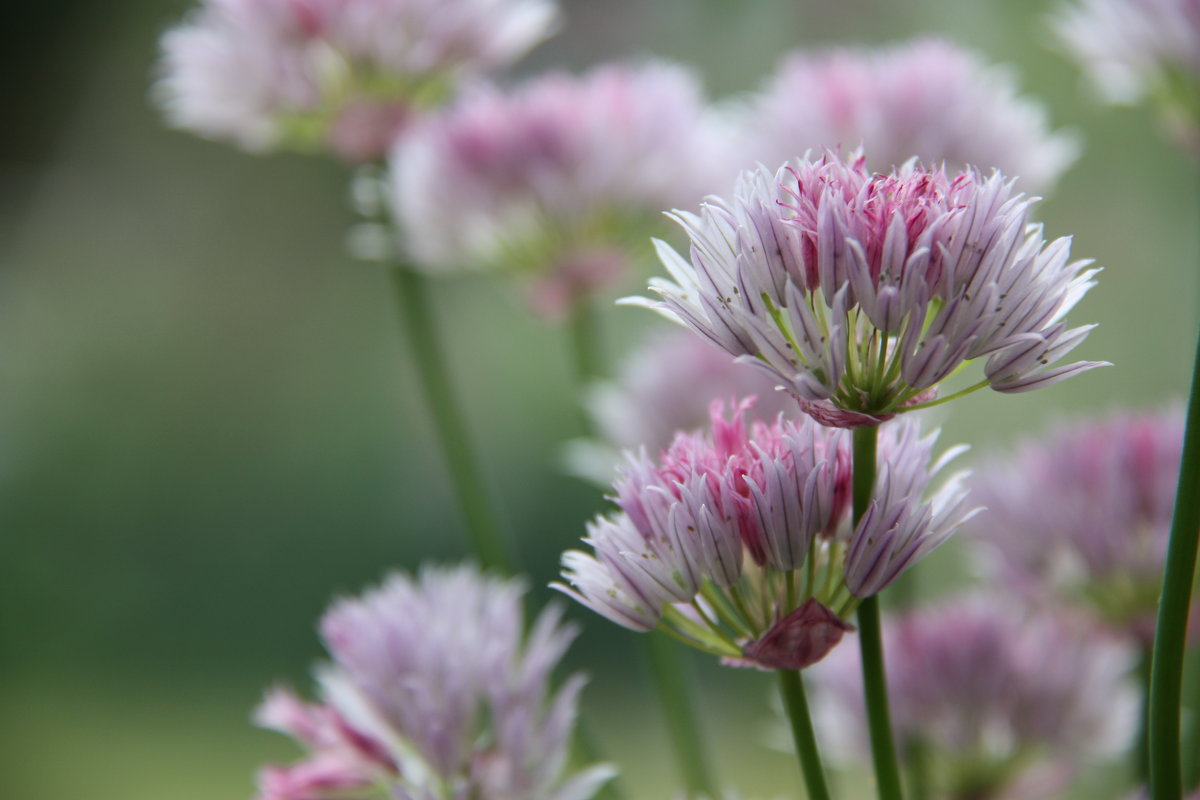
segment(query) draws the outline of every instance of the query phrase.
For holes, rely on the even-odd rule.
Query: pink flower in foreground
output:
[[[1050,187],[1079,150],[1072,136],[1049,133],[1044,106],[1017,94],[1013,75],[1003,68],[986,65],[976,54],[939,39],[925,39],[881,49],[836,49],[813,53],[797,51],[786,57],[772,81],[745,110],[742,139],[748,163],[759,161],[773,167],[810,148],[864,148],[873,168],[887,170],[915,157],[926,163],[945,162],[956,170],[974,166],[999,169],[1007,175],[1020,177],[1023,187]]]
[[[930,768],[934,796],[1013,800],[1058,797],[1083,763],[1117,755],[1129,741],[1135,725],[1137,694],[1127,677],[1133,660],[1131,651],[1075,618],[1052,612],[1023,613],[995,597],[964,597],[886,621],[882,629],[893,727],[901,753],[920,745]],[[869,753],[857,646],[839,649],[814,671],[818,716],[831,723],[822,727],[830,736],[831,752],[850,762]]]
[[[472,568],[452,569],[425,569],[417,579],[397,574],[365,596],[338,601],[322,619],[321,630],[334,662],[317,671],[322,697],[320,703],[305,703],[287,689],[272,690],[256,714],[259,724],[287,733],[311,751],[310,757],[288,767],[268,767],[260,773],[260,800],[313,800],[317,798],[428,800],[435,798],[527,798],[531,800],[586,800],[613,774],[605,765],[566,775],[566,762],[582,676],[573,675],[557,693],[551,689],[552,673],[576,632],[560,623],[557,611],[543,611],[527,635],[523,630],[520,583],[484,577]]]
[[[1175,409],[1155,414],[1126,414],[1074,423],[1022,444],[1012,456],[992,459],[972,480],[972,497],[988,509],[971,523],[980,563],[1004,583],[1031,598],[1049,602],[1082,602],[1147,646],[1152,639],[1162,571],[1172,515],[1183,436],[1183,413]]]
[[[586,540],[594,552],[569,551],[563,555],[563,575],[571,585],[556,587],[620,625],[643,632],[662,626],[695,646],[735,663],[767,668],[800,669],[821,659],[851,628],[846,621],[862,599],[880,592],[906,569],[950,536],[968,518],[960,476],[951,478],[927,500],[923,498],[934,476],[958,449],[931,463],[934,435],[921,438],[914,422],[889,426],[880,431],[878,472],[871,505],[857,526],[849,520],[852,465],[849,434],[820,426],[811,420],[744,423],[745,402],[727,420],[715,404],[710,433],[681,433],[656,461],[632,453],[613,490],[619,511],[590,523]]]
[[[416,115],[443,99],[463,77],[494,69],[515,59],[549,33],[558,14],[552,0],[205,0],[189,21],[163,35],[158,95],[172,124],[212,138],[230,140],[250,150],[328,148],[351,162],[382,158],[396,136]]]
[[[395,205],[407,247],[416,265],[430,271],[497,270],[526,277],[535,306],[549,314],[561,313],[579,298],[618,277],[659,224],[662,209],[677,203],[696,203],[713,184],[708,176],[719,139],[705,106],[698,80],[684,68],[662,62],[639,66],[605,65],[579,76],[551,72],[510,91],[478,85],[451,108],[428,120],[401,142],[393,157]]]
[[[1021,392],[1047,385],[1102,364],[1090,361],[1050,366],[1085,339],[1092,326],[1068,328],[1062,318],[1094,283],[1085,262],[1069,262],[1069,239],[1045,243],[1040,225],[1028,223],[1031,200],[1013,192],[1012,182],[997,173],[986,179],[971,170],[951,179],[943,172],[909,164],[887,175],[870,173],[861,154],[844,161],[828,153],[816,161],[805,157],[775,173],[763,168],[742,174],[732,200],[710,198],[697,215],[677,210],[675,216],[691,238],[690,262],[664,243],[658,243],[660,257],[675,282],[655,278],[650,285],[663,299],[630,301],[658,309],[730,353],[767,372],[797,396],[805,410],[825,424],[852,427],[875,424],[932,398],[940,384],[966,362],[986,356],[985,378],[971,389],[989,386],[1000,392]]]

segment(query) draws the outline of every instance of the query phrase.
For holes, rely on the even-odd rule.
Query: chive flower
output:
[[[585,540],[593,552],[569,551],[562,557],[564,583],[554,586],[608,619],[635,631],[663,630],[730,663],[769,669],[800,669],[818,661],[852,628],[848,621],[861,599],[879,593],[915,562],[948,538],[973,512],[965,508],[962,475],[955,475],[925,498],[935,475],[961,448],[933,460],[934,435],[922,436],[912,420],[883,428],[879,442],[879,465],[871,504],[856,526],[850,519],[852,455],[848,432],[822,427],[806,416],[746,424],[744,401],[726,419],[720,403],[714,404],[709,432],[683,433],[654,461],[643,452],[630,455],[613,488],[617,511],[590,522]]]
[[[526,633],[522,617],[520,581],[487,577],[471,567],[424,569],[416,578],[397,573],[361,597],[338,600],[321,620],[321,632],[333,660],[316,671],[322,699],[310,704],[283,687],[271,690],[255,716],[260,725],[289,734],[310,751],[309,757],[289,766],[269,766],[260,772],[258,800],[308,800],[327,796],[355,800],[460,800],[467,797],[542,800],[586,800],[613,774],[604,764],[572,772],[567,767],[570,740],[583,676],[573,675],[559,690],[552,689],[552,673],[577,631],[561,623],[558,610],[543,611]]]
[[[1014,74],[1005,67],[987,64],[979,55],[942,39],[925,38],[880,48],[838,48],[816,51],[797,50],[787,55],[765,88],[741,110],[743,149],[749,160],[775,165],[810,147],[865,148],[871,168],[887,170],[915,157],[927,163],[944,162],[956,169],[982,164],[998,168],[1007,175],[1020,177],[1023,186],[1045,191],[1077,156],[1079,148],[1074,135],[1049,130],[1045,106],[1018,93]]]
[[[1055,363],[1084,340],[1093,326],[1070,328],[1063,318],[1094,283],[1087,261],[1070,261],[1070,239],[1044,240],[1041,226],[1028,220],[1033,199],[1015,192],[1013,183],[998,172],[985,178],[972,169],[950,178],[942,168],[927,168],[911,162],[887,174],[869,172],[861,152],[844,160],[828,152],[817,158],[804,157],[774,172],[763,167],[742,174],[731,200],[711,197],[696,214],[678,210],[673,215],[690,237],[690,260],[659,241],[658,254],[673,280],[653,279],[650,286],[662,299],[633,298],[629,302],[659,310],[745,362],[763,369],[797,397],[802,408],[824,424],[850,428],[877,424],[899,413],[932,404],[941,384],[967,362],[985,357],[982,380],[952,397],[987,386],[1001,392],[1022,392],[1052,384],[1105,363],[1081,361],[1059,366]]]
[[[422,113],[446,100],[461,80],[505,66],[549,34],[557,21],[557,6],[550,0],[204,0],[187,21],[164,34],[157,97],[172,124],[210,138],[231,141],[252,152],[282,149],[305,151],[330,150],[352,163],[383,158],[395,137]]]

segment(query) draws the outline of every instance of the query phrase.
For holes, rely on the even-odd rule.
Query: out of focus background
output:
[[[356,591],[393,568],[462,557],[466,542],[396,323],[387,278],[380,267],[349,259],[342,244],[352,222],[345,170],[331,161],[295,156],[256,157],[165,128],[148,100],[160,32],[188,11],[187,0],[47,0],[8,11],[1,56],[8,97],[0,151],[0,796],[34,799],[206,800],[249,797],[256,765],[296,754],[284,737],[254,729],[247,718],[265,686],[283,680],[308,690],[308,669],[321,655],[313,625],[332,595]],[[1054,50],[1045,20],[1051,2],[705,0],[567,0],[563,32],[520,64],[519,73],[652,54],[697,64],[715,97],[752,89],[793,46],[893,42],[925,34],[946,36],[1018,71],[1022,91],[1047,103],[1054,126],[1077,129],[1085,151],[1039,210],[1050,236],[1075,233],[1074,253],[1104,265],[1099,285],[1072,314],[1072,323],[1100,322],[1078,356],[1117,364],[1036,393],[1008,397],[980,391],[944,418],[944,442],[969,441],[975,458],[1066,417],[1130,406],[1159,407],[1183,396],[1200,307],[1199,216],[1193,165],[1165,142],[1150,110],[1106,108],[1093,101],[1075,64]],[[586,518],[603,506],[602,492],[558,471],[560,443],[581,433],[565,341],[494,281],[444,281],[437,297],[457,380],[491,480],[541,604],[561,551],[578,541]],[[675,783],[665,738],[645,691],[632,636],[576,607],[569,613],[585,627],[571,660],[594,675],[587,699],[602,748],[623,765],[631,797],[670,797]],[[706,726],[723,782],[764,797],[796,786],[795,762],[761,745],[769,682],[694,658]],[[615,307],[604,316],[606,351],[613,358],[658,320],[641,310]]]

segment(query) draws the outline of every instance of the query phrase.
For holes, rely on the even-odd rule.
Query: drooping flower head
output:
[[[1116,755],[1128,743],[1136,714],[1137,692],[1128,682],[1133,652],[1077,618],[1048,610],[1030,614],[997,597],[971,595],[885,621],[883,643],[893,727],[901,754],[919,746],[930,766],[931,796],[988,800],[1058,797],[1082,763]],[[853,762],[869,752],[857,645],[836,650],[813,674],[818,717],[822,718],[831,755]]]
[[[529,798],[533,800],[584,800],[611,776],[611,769],[600,765],[569,776],[565,768],[582,676],[572,676],[558,692],[551,690],[551,674],[576,631],[561,624],[557,610],[543,611],[527,636],[523,629],[520,582],[485,577],[471,567],[425,570],[416,579],[397,574],[361,597],[337,601],[321,622],[321,632],[334,662],[317,671],[322,701],[307,704],[285,688],[271,691],[257,713],[258,723],[291,735],[312,752],[308,758],[288,767],[266,767],[260,774],[260,800],[311,800],[317,796],[354,800],[465,800],[469,798]]]
[[[1087,605],[1112,624],[1147,644],[1151,641],[1176,488],[1184,429],[1182,411],[1178,409],[1156,414],[1119,414],[1106,419],[1088,420],[1065,426],[1021,445],[1012,456],[992,459],[972,480],[972,497],[988,509],[971,523],[980,563],[1007,585],[1036,600]]]
[[[1079,150],[1072,136],[1049,131],[1044,107],[1017,94],[1014,76],[1004,68],[986,65],[979,56],[941,39],[925,39],[881,49],[836,49],[813,53],[797,51],[788,55],[767,87],[745,110],[744,152],[749,164],[757,161],[774,166],[809,148],[863,148],[873,169],[887,170],[915,157],[926,163],[944,162],[958,170],[974,164],[992,166],[1011,176],[1020,176],[1022,185],[1036,190],[1051,186]]]
[[[164,34],[159,96],[172,123],[207,137],[231,141],[251,150],[290,149],[329,149],[352,162],[382,158],[397,134],[419,113],[442,100],[462,78],[506,65],[549,34],[558,13],[552,0],[204,0],[190,21]]]
[[[798,397],[803,408],[825,424],[852,427],[874,424],[933,397],[940,383],[968,361],[987,356],[984,380],[973,387],[1014,393],[1044,386],[1101,364],[1095,361],[1050,366],[1085,338],[1092,326],[1068,328],[1062,318],[1094,283],[1086,262],[1069,262],[1069,239],[1044,242],[1041,226],[1027,221],[1032,200],[1014,192],[1012,183],[996,172],[986,179],[971,169],[950,179],[943,170],[909,164],[886,175],[868,172],[861,153],[844,160],[827,153],[818,159],[803,158],[775,172],[762,168],[742,174],[732,200],[709,198],[698,215],[677,210],[675,217],[691,238],[690,261],[660,241],[658,254],[675,282],[655,278],[650,285],[662,301],[633,300],[660,310],[732,354],[768,372]]]
[[[572,586],[556,586],[598,613],[632,630],[667,629],[695,646],[734,662],[769,669],[800,669],[821,659],[852,628],[846,621],[861,599],[879,593],[909,566],[946,539],[972,513],[964,509],[960,475],[949,480],[927,500],[924,496],[934,476],[956,450],[931,463],[934,435],[921,438],[915,422],[887,426],[880,433],[879,464],[872,503],[856,526],[850,520],[852,457],[848,432],[822,427],[807,417],[746,425],[744,402],[727,420],[715,404],[710,433],[681,433],[657,459],[631,454],[613,489],[619,512],[592,521],[585,539],[594,552],[569,551],[563,555],[563,575]]]
[[[1200,150],[1200,0],[1078,0],[1062,7],[1052,24],[1067,48],[1084,66],[1100,94],[1111,103],[1134,103],[1149,97],[1159,102],[1175,132],[1185,144]]]
[[[498,270],[522,274],[532,281],[534,306],[552,314],[563,311],[580,295],[613,280],[659,224],[661,210],[675,203],[696,203],[713,185],[707,177],[720,139],[715,120],[706,113],[698,79],[684,68],[662,62],[642,65],[604,65],[579,76],[551,72],[511,91],[478,85],[454,106],[423,124],[401,143],[393,159],[395,205],[407,246],[416,265],[430,271]]]

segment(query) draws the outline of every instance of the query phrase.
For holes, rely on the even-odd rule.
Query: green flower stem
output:
[[[891,726],[883,651],[878,596],[863,599],[857,611],[867,718],[879,800],[902,800],[903,794],[899,765]],[[877,426],[868,426],[853,429],[853,516],[856,524],[862,518],[870,504],[875,477],[877,438]]]
[[[1149,715],[1149,745],[1151,800],[1179,800],[1183,792],[1180,737],[1183,663],[1185,654],[1186,632],[1200,534],[1200,344],[1198,342],[1185,429],[1182,456],[1158,613],[1152,663]]]
[[[688,797],[704,796],[715,799],[720,797],[700,735],[700,727],[690,700],[690,688],[677,644],[666,637],[652,633],[645,637],[647,644],[646,651],[659,701],[662,707]]]
[[[929,747],[927,743],[917,736],[910,742],[906,754],[909,800],[929,800],[933,795],[930,783],[929,764]]]
[[[419,382],[435,426],[442,451],[450,470],[452,481],[471,541],[472,549],[484,568],[493,568],[511,574],[510,561],[466,430],[465,423],[449,378],[431,310],[426,277],[406,264],[399,264],[390,270],[400,307],[400,317],[419,377]]]
[[[830,794],[821,760],[800,672],[792,670],[780,670],[779,674],[782,693],[790,721],[797,755],[807,790],[808,800],[830,800]]]
[[[1182,733],[1183,747],[1183,780],[1185,792],[1193,792],[1200,788],[1200,718],[1200,655],[1200,648],[1194,648],[1191,653],[1190,664],[1185,667],[1185,686],[1191,687],[1190,697],[1185,697],[1184,702],[1192,712]]]
[[[579,387],[584,388],[591,381],[603,376],[598,319],[593,305],[588,297],[577,299],[572,308],[568,324],[574,367],[576,371],[576,380]]]
[[[1152,646],[1143,645],[1136,668],[1136,674],[1140,700],[1137,737],[1134,743],[1133,761],[1134,775],[1139,785],[1147,785],[1149,781],[1149,712],[1151,671],[1153,655]]]

